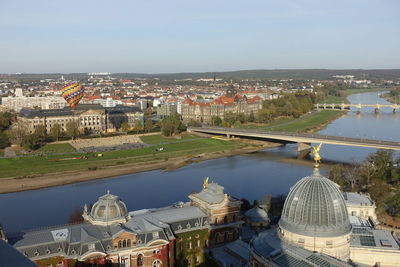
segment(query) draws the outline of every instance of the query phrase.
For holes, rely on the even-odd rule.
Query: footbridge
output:
[[[230,138],[234,137],[251,138],[261,139],[273,142],[284,143],[297,143],[299,156],[307,154],[310,151],[311,143],[317,143],[350,146],[364,147],[380,149],[400,150],[400,142],[396,142],[379,140],[333,136],[315,134],[299,133],[278,132],[255,129],[238,129],[215,127],[189,127],[187,132],[194,132],[218,135],[224,135]]]
[[[352,107],[357,108],[358,112],[361,112],[361,109],[365,107],[369,107],[374,108],[375,112],[377,113],[383,108],[387,108],[392,109],[393,113],[397,113],[396,112],[400,107],[400,105],[396,104],[349,104],[343,103],[339,104],[338,103],[334,104],[316,104],[314,105],[315,109],[319,110],[323,109],[330,110],[348,110]]]

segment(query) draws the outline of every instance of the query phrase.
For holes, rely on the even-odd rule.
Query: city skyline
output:
[[[397,1],[334,1],[322,3],[315,1],[286,1],[279,3],[268,1],[254,1],[245,4],[231,0],[228,7],[225,2],[197,1],[170,1],[166,3],[159,1],[143,2],[119,1],[111,6],[110,2],[100,1],[71,2],[62,4],[49,1],[33,4],[28,1],[18,1],[2,4],[3,15],[0,20],[2,34],[0,56],[0,73],[14,73],[18,72],[33,73],[121,72],[142,73],[213,72],[252,69],[391,69],[400,68],[397,44],[400,43],[399,31],[400,19],[396,13],[400,6]]]

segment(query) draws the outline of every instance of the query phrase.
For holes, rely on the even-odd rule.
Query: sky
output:
[[[400,68],[400,1],[394,0],[242,0],[104,0],[0,0],[0,73],[53,73],[100,72],[160,73],[222,71],[253,69],[292,69],[315,68],[340,69],[361,68],[367,69]]]

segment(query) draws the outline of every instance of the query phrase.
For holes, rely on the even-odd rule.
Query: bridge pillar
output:
[[[393,108],[393,112],[395,115],[396,111],[396,108]]]
[[[303,143],[299,142],[297,148],[297,158],[300,159],[301,159],[308,156],[310,154],[311,148],[311,143]]]
[[[230,139],[231,138],[230,134],[226,134],[227,139]]]
[[[377,114],[381,111],[380,110],[379,108],[375,108],[374,112]]]

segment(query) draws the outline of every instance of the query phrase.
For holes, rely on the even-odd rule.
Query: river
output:
[[[266,150],[248,155],[227,157],[193,164],[168,172],[158,170],[75,184],[22,192],[4,194],[0,194],[0,221],[6,232],[11,232],[67,223],[74,211],[81,210],[85,203],[93,203],[108,190],[113,194],[120,196],[130,210],[166,206],[178,201],[188,201],[187,195],[194,191],[200,191],[205,176],[225,187],[226,192],[238,198],[246,198],[250,200],[260,199],[267,194],[277,195],[287,193],[292,185],[298,180],[312,172],[312,162],[308,160],[296,160],[296,145],[285,146]],[[344,116],[334,121],[318,133],[330,135],[400,141],[400,114],[393,114],[391,109],[384,109],[378,114],[374,114],[374,110],[366,108],[358,115],[355,110],[351,110]],[[323,161],[346,162],[361,161],[376,149],[339,146],[333,145],[324,145],[320,151]],[[365,104],[388,103],[383,99],[379,98],[378,93],[364,93],[349,96],[349,101],[356,104],[360,103]]]

